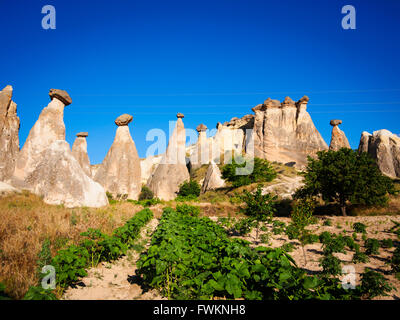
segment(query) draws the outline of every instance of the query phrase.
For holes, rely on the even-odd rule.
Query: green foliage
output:
[[[365,243],[366,250],[366,254],[368,255],[372,255],[372,254],[376,255],[379,254],[379,249],[380,245],[378,239],[368,238]]]
[[[44,289],[40,286],[31,286],[25,295],[23,299],[24,300],[58,300],[57,298],[52,291],[53,290],[48,289]]]
[[[371,299],[377,296],[387,296],[388,294],[393,288],[387,281],[384,276],[377,272],[367,269],[361,276],[361,291],[365,298]]]
[[[157,198],[153,198],[151,199],[137,200],[127,199],[127,203],[128,202],[143,206],[144,207],[149,207],[163,202],[159,199]]]
[[[281,249],[287,252],[292,252],[294,249],[294,244],[290,242],[286,242],[288,243],[284,243],[281,247]]]
[[[245,159],[241,157],[232,158],[232,163],[225,165],[222,169],[222,178],[232,183],[232,187],[238,187],[254,183],[267,182],[271,181],[276,178],[277,174],[268,161],[263,159],[258,158],[251,159]],[[238,169],[243,167],[242,171],[247,170],[245,174],[238,174]],[[245,166],[250,163],[248,170]],[[252,162],[253,166],[252,167],[250,162]]]
[[[321,239],[323,244],[323,251],[324,255],[329,255],[333,253],[346,253],[345,249],[346,243],[347,245],[346,241],[343,236],[339,235],[330,234],[328,237],[325,233],[324,239]]]
[[[11,298],[5,293],[6,289],[6,287],[4,283],[0,282],[0,301],[3,300],[11,300]]]
[[[354,232],[359,233],[366,233],[366,228],[368,227],[364,224],[359,222],[357,222],[353,224],[353,228]]]
[[[139,201],[144,200],[150,200],[154,198],[154,193],[146,186],[142,186],[140,194],[138,199]]]
[[[300,198],[316,196],[321,196],[324,201],[338,203],[342,210],[343,215],[346,215],[346,207],[349,201],[352,204],[375,205],[385,205],[388,200],[387,193],[394,193],[395,191],[392,180],[381,173],[372,157],[367,153],[358,154],[357,151],[345,148],[343,148],[338,151],[321,151],[317,153],[319,159],[308,158],[308,162],[306,170],[303,174],[305,178],[305,186],[296,192],[295,197]]]
[[[356,264],[359,263],[367,263],[369,261],[369,257],[364,253],[357,250],[354,254],[352,260],[352,262]]]
[[[273,227],[272,229],[272,233],[276,235],[283,234],[285,232],[286,224],[283,222],[277,221],[279,220],[274,220],[272,223]]]
[[[189,180],[191,181],[186,181],[182,184],[180,185],[179,189],[178,196],[184,197],[193,196],[197,197],[200,195],[201,187],[198,182],[194,180]]]
[[[383,248],[392,248],[394,245],[392,239],[388,238],[389,239],[382,239],[380,242],[380,246]]]
[[[200,208],[199,207],[186,204],[181,204],[183,205],[177,205],[176,207],[176,211],[179,213],[186,215],[195,216],[195,217],[199,216],[200,212]]]
[[[38,267],[38,273],[41,273],[42,268],[46,265],[49,265],[51,262],[52,257],[51,250],[51,243],[50,239],[47,238],[43,241],[41,250],[38,255],[38,259],[37,263]]]
[[[396,221],[392,220],[391,219],[392,223],[396,224],[388,231],[395,233],[398,237],[399,239],[400,237],[400,223]]]
[[[264,195],[262,193],[262,186],[258,184],[256,191],[253,193],[245,190],[242,196],[242,200],[243,200],[246,206],[240,210],[247,216],[252,217],[258,221],[271,221],[273,216],[276,211],[275,205],[274,201],[278,198],[268,193]]]
[[[170,208],[165,208],[158,227],[152,238],[151,245],[146,253],[142,255],[138,261],[136,274],[142,277],[144,284],[152,288],[159,288],[166,297],[176,299],[211,299],[215,297],[224,297],[228,299],[247,299],[256,300],[263,299],[272,300],[285,299],[289,300],[310,299],[350,299],[354,297],[352,292],[344,290],[337,279],[320,278],[307,276],[304,270],[297,268],[293,260],[284,250],[264,247],[250,248],[249,242],[235,238],[230,238],[222,227],[208,218],[197,218],[179,213]]]
[[[253,218],[245,218],[241,219],[233,225],[233,231],[237,233],[242,236],[246,235],[250,233],[253,227],[255,227],[255,222]]]
[[[111,193],[108,191],[106,191],[106,195],[108,199],[110,205],[111,204],[116,204],[117,202],[113,197],[112,193]]]
[[[390,262],[391,267],[393,272],[395,273],[397,278],[400,273],[400,247],[397,247],[394,252]]]
[[[300,236],[300,232],[298,228],[294,225],[292,224],[288,224],[285,230],[285,234],[288,236],[289,240],[298,239]]]
[[[153,217],[152,211],[146,208],[136,214],[121,227],[114,230],[112,236],[105,235],[100,230],[91,228],[80,235],[88,238],[82,241],[78,246],[72,245],[63,250],[58,251],[58,252],[51,262],[56,271],[56,282],[62,289],[77,281],[79,278],[87,275],[86,268],[97,265],[101,261],[112,261],[125,254],[127,250],[133,246],[135,240],[138,236],[142,227]]]
[[[325,255],[322,259],[320,264],[323,269],[323,274],[328,275],[332,275],[334,276],[342,274],[341,269],[341,260],[334,256],[330,253],[330,254]]]
[[[326,219],[323,223],[323,226],[332,226],[332,221],[330,219]]]

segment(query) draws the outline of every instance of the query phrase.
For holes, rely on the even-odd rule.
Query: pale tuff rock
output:
[[[77,160],[73,156],[68,143],[63,140],[57,140],[52,143],[43,153],[41,158],[34,170],[27,176],[27,180],[31,186],[30,191],[43,197],[45,203],[56,205],[62,204],[67,207],[79,207],[83,206],[92,207],[101,207],[108,204],[108,200],[105,192],[102,186],[94,181],[85,174]]]
[[[149,179],[154,173],[158,165],[161,161],[163,156],[159,155],[157,156],[148,156],[147,158],[143,159],[140,160],[142,185],[143,184],[147,184],[149,180]]]
[[[162,160],[149,180],[148,186],[153,192],[155,196],[163,200],[171,200],[175,198],[179,190],[179,186],[184,182],[190,179],[189,173],[186,164],[185,153],[186,155],[185,144],[186,138],[184,125],[182,119],[183,115],[178,113],[176,125],[171,137],[166,151],[163,155]]]
[[[220,170],[218,166],[214,163],[212,162],[209,166],[202,184],[201,193],[205,193],[206,191],[213,190],[219,188],[221,188],[225,186],[225,181],[222,179]]]
[[[35,169],[37,165],[43,158],[42,152],[52,144],[55,140],[65,140],[65,125],[63,120],[64,108],[66,105],[63,101],[69,102],[70,100],[68,94],[60,93],[60,89],[57,94],[51,91],[49,95],[52,99],[48,106],[43,109],[38,119],[30,131],[25,143],[18,155],[12,180],[12,184],[17,187],[25,188],[29,188],[29,184],[26,179]]]
[[[363,132],[361,136],[359,147],[358,149],[359,153],[364,152],[368,152],[376,161],[378,166],[382,173],[392,178],[400,178],[400,138],[396,135],[387,130],[383,129],[378,131],[374,131],[372,135],[367,132]]]
[[[15,164],[19,151],[19,136],[18,136],[20,125],[20,121],[17,115],[17,106],[12,99],[13,88],[8,85],[0,92],[0,181],[9,180],[14,172]]]
[[[342,148],[350,148],[350,145],[344,132],[339,129],[338,125],[342,123],[342,120],[331,120],[330,123],[333,126],[332,131],[331,140],[329,148],[329,150],[337,151]]]
[[[305,165],[307,161],[307,156],[315,156],[316,152],[328,149],[327,145],[316,128],[307,110],[308,97],[306,95],[296,103],[288,97],[281,103],[277,100],[273,100],[269,98],[265,100],[263,105],[253,108],[255,112],[254,120],[253,135],[251,142],[254,146],[254,152],[256,157],[262,158],[283,163],[290,162],[296,162],[296,166],[300,167]]]
[[[296,190],[304,186],[303,177],[298,176],[292,177],[280,175],[274,181],[272,185],[262,188],[262,194],[271,193],[277,195],[282,199],[292,199],[294,194]]]
[[[4,182],[1,182],[0,180],[0,195],[2,196],[6,196],[15,193],[20,193],[21,191]]]
[[[74,143],[72,147],[72,153],[76,160],[78,161],[86,175],[90,177],[92,176],[90,162],[89,157],[87,151],[87,143],[86,138],[89,134],[86,132],[81,132],[79,133],[78,133]]]
[[[95,175],[94,180],[100,183],[106,190],[114,195],[128,195],[129,199],[137,200],[141,190],[141,167],[139,158],[135,144],[130,134],[128,125],[132,120],[132,116],[128,115],[124,115],[117,118],[115,122],[118,126],[114,141],[102,164]]]
[[[95,175],[96,175],[98,170],[100,169],[101,165],[102,164],[93,164],[95,165],[90,165],[91,173],[91,178],[94,179]]]
[[[207,128],[204,124],[200,124],[196,129],[199,134],[198,140],[193,149],[190,156],[190,164],[191,170],[196,169],[200,167],[204,164],[209,164],[212,157],[212,151],[210,142],[213,140],[207,139],[207,134],[206,132]]]

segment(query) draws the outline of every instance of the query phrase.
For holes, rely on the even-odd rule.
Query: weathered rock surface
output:
[[[6,183],[0,181],[0,196],[6,196],[15,193],[20,193],[21,191]]]
[[[256,157],[262,158],[283,163],[292,162],[296,162],[296,166],[300,167],[305,165],[307,161],[307,156],[313,156],[319,151],[328,149],[327,145],[316,128],[307,110],[308,97],[305,96],[296,103],[287,96],[281,104],[278,100],[267,99],[264,104],[253,109],[255,111],[253,133],[254,153]]]
[[[206,191],[213,190],[224,187],[226,182],[222,179],[220,170],[218,166],[214,163],[211,163],[208,168],[202,185],[201,192],[201,193],[205,193]]]
[[[186,155],[185,146],[186,138],[184,125],[182,119],[182,115],[178,114],[175,128],[169,141],[168,147],[154,173],[149,180],[148,186],[153,192],[155,196],[163,200],[171,200],[175,198],[179,190],[179,186],[185,181],[188,181],[190,178],[188,170],[186,166],[186,162],[185,153]]]
[[[87,151],[87,143],[86,138],[89,134],[86,132],[81,132],[77,134],[77,138],[76,138],[72,147],[72,153],[76,160],[78,161],[86,175],[90,177],[92,176],[90,162],[89,157]]]
[[[378,131],[374,131],[372,135],[367,132],[362,133],[358,150],[360,152],[368,152],[377,162],[377,164],[382,173],[392,178],[400,178],[400,138],[396,135],[387,130],[383,129]]]
[[[329,148],[330,150],[337,151],[342,148],[350,148],[350,145],[346,136],[344,132],[339,129],[338,125],[342,123],[342,120],[331,120],[330,123],[333,126],[332,131],[331,140]]]
[[[204,124],[200,124],[196,129],[199,134],[198,139],[193,149],[189,158],[191,170],[196,169],[200,167],[205,164],[209,164],[211,159],[212,159],[212,155],[211,151],[212,151],[210,142],[213,141],[208,139],[207,140],[207,136],[206,132],[207,128]]]
[[[286,176],[281,175],[276,178],[271,185],[266,187],[262,189],[262,194],[270,193],[274,194],[278,196],[282,199],[292,199],[294,194],[297,189],[301,188],[304,184],[303,177],[299,176],[292,177]]]
[[[12,99],[13,88],[10,86],[6,86],[0,93],[0,181],[9,180],[13,174],[17,157],[19,152],[19,136],[18,136],[20,125],[20,121],[17,115],[17,106]]]
[[[141,170],[141,174],[142,184],[147,184],[149,180],[149,179],[154,173],[158,165],[161,161],[162,159],[162,155],[159,155],[155,156],[148,156],[147,158],[143,159],[140,160]]]
[[[66,105],[63,101],[69,102],[69,100],[64,93],[55,93],[50,90],[50,95],[52,99],[48,106],[43,109],[38,119],[30,131],[25,143],[23,147],[19,153],[16,161],[14,173],[12,179],[12,185],[21,188],[29,188],[29,183],[26,179],[35,169],[37,165],[43,158],[42,152],[50,146],[55,140],[65,140],[65,125],[63,120],[64,108]]]
[[[30,187],[29,190],[43,197],[44,202],[55,205],[62,204],[67,207],[79,207],[83,206],[92,207],[100,207],[108,204],[108,200],[105,192],[102,186],[94,181],[85,174],[78,162],[72,154],[68,143],[64,140],[56,140],[43,152],[42,156],[34,170],[26,178]]]
[[[114,195],[128,195],[129,199],[137,200],[141,190],[141,167],[139,158],[135,144],[130,134],[128,123],[132,121],[132,116],[128,115],[124,115],[117,118],[115,122],[119,126],[117,129],[114,141],[106,156],[96,174],[94,180],[100,183],[106,190]]]

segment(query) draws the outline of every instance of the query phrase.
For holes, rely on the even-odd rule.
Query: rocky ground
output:
[[[141,236],[138,241],[138,247],[137,251],[131,250],[124,256],[113,263],[101,263],[96,267],[88,270],[88,276],[82,279],[79,285],[74,288],[68,288],[63,296],[63,300],[156,300],[165,299],[157,291],[153,290],[144,292],[143,288],[138,284],[135,276],[136,262],[139,258],[141,251],[146,250],[149,245],[151,236],[158,224],[158,219],[152,219],[145,229],[142,231]]]

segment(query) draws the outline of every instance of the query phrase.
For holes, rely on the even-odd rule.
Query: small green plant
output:
[[[394,252],[392,257],[390,261],[391,268],[393,273],[395,274],[396,278],[400,280],[400,247],[397,247]]]
[[[142,186],[140,194],[138,199],[139,201],[144,200],[150,200],[154,198],[154,193],[146,186]]]
[[[73,227],[74,226],[78,223],[78,218],[75,212],[76,211],[72,211],[70,218],[70,223]]]
[[[288,242],[284,244],[281,247],[281,249],[287,252],[292,252],[294,249],[294,244],[290,242]]]
[[[365,243],[366,250],[366,254],[368,255],[372,255],[372,254],[376,255],[379,254],[379,247],[380,247],[378,239],[368,238]]]
[[[354,254],[352,260],[352,262],[356,264],[359,263],[367,263],[369,261],[369,257],[364,253],[357,250]]]
[[[394,245],[392,239],[388,238],[389,239],[384,239],[380,241],[380,244],[382,248],[392,248]]]
[[[11,298],[5,293],[6,289],[6,287],[4,283],[0,282],[0,301],[3,300],[11,300]]]
[[[357,222],[353,224],[353,228],[354,232],[359,233],[366,233],[366,228],[368,227],[364,224],[359,222]]]
[[[260,239],[261,243],[268,244],[269,244],[270,240],[270,235],[269,233],[265,233],[261,235]]]
[[[388,294],[393,288],[387,281],[384,276],[377,272],[370,270],[367,267],[365,271],[361,276],[361,291],[364,297],[371,299],[378,296],[387,296]]]
[[[326,219],[323,223],[323,226],[332,226],[332,221],[330,219]]]
[[[45,265],[49,265],[51,262],[52,257],[51,252],[51,243],[50,239],[47,238],[43,241],[41,250],[38,255],[38,259],[37,263],[38,267],[38,273],[40,274],[42,269]]]
[[[195,216],[195,217],[199,216],[200,212],[200,208],[199,207],[186,204],[181,204],[183,205],[177,205],[176,207],[176,211],[179,213],[186,215]]]
[[[238,233],[238,234],[243,236],[250,233],[252,229],[255,225],[254,220],[253,218],[245,218],[241,219],[233,225],[233,230]]]
[[[58,300],[56,296],[54,294],[50,289],[44,289],[40,286],[31,286],[25,295],[23,299],[24,300]]]
[[[322,259],[320,264],[323,269],[323,274],[326,275],[332,275],[334,276],[339,275],[342,273],[341,268],[341,260],[331,254],[326,254]]]

